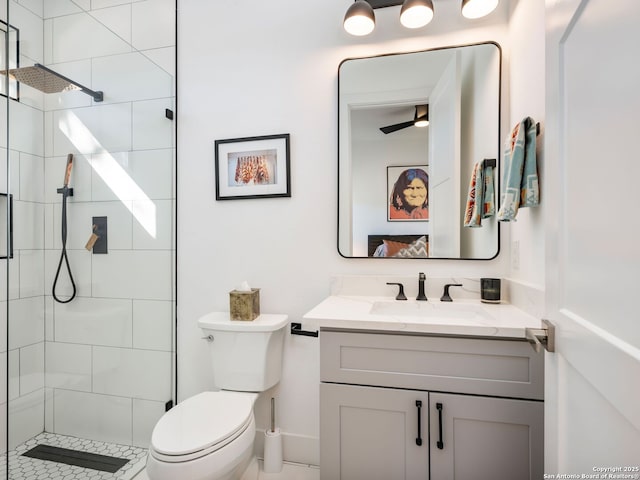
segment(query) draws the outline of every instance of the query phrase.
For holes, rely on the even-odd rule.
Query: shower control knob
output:
[[[210,334],[211,335],[208,335],[200,338],[207,340],[209,342],[213,342],[214,340],[214,336]]]

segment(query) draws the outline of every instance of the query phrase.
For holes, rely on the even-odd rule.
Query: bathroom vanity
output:
[[[525,338],[525,328],[539,328],[539,321],[510,305],[485,305],[473,300],[452,303],[407,301],[399,302],[383,297],[331,296],[304,316],[316,320],[320,328],[320,470],[322,479],[450,479],[541,479],[543,470],[543,407],[544,355],[533,350]]]

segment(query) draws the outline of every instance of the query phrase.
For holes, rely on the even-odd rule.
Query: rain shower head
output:
[[[94,91],[42,65],[36,63],[34,66],[11,69],[8,72],[9,76],[13,78],[19,82],[24,83],[36,89],[45,93],[55,93],[78,90],[92,97],[97,102],[103,101],[103,91]],[[6,75],[8,71],[0,71],[2,74]]]

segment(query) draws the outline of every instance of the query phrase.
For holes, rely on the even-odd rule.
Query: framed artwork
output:
[[[409,166],[387,166],[387,221],[391,222],[400,221],[429,221],[428,194],[429,185],[428,178],[428,165],[413,165]]]
[[[268,197],[290,197],[290,167],[289,134],[219,140],[215,140],[215,166],[216,200],[245,199]]]

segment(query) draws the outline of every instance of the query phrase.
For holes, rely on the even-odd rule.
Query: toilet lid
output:
[[[219,391],[221,392],[204,392],[189,398],[168,411],[159,421],[153,430],[151,442],[154,450],[160,453],[168,455],[187,455],[210,447],[227,439],[235,434],[243,428],[251,418],[255,396],[248,393]]]

